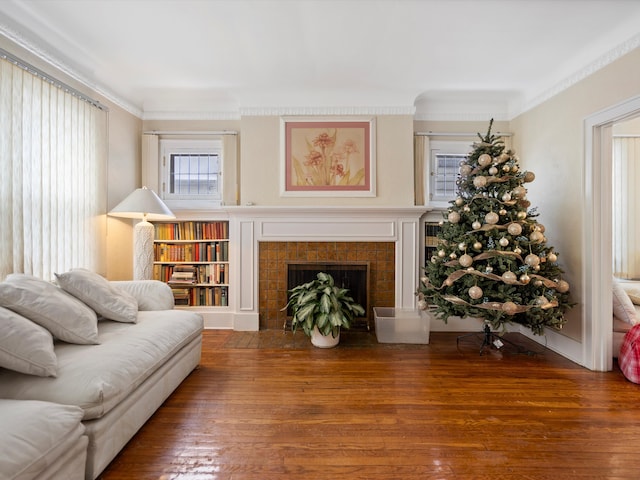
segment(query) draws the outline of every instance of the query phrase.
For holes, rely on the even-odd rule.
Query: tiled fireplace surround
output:
[[[205,316],[205,325],[215,328],[232,328],[236,330],[251,330],[281,328],[286,314],[280,310],[286,302],[286,262],[292,260],[303,261],[368,261],[370,265],[370,306],[394,306],[398,308],[416,308],[415,290],[418,282],[420,258],[420,218],[426,211],[424,207],[271,207],[249,206],[228,208],[231,244],[231,290],[229,310],[214,315],[214,319]]]

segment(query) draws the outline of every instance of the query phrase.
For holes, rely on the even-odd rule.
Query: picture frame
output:
[[[281,196],[314,197],[375,197],[375,119],[368,117],[331,118],[303,117],[281,117],[281,128],[282,161],[281,170]]]

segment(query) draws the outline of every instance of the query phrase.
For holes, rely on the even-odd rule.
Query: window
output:
[[[218,140],[167,139],[160,142],[161,148],[161,197],[170,204],[174,201],[188,201],[190,205],[195,205],[200,201],[204,201],[210,206],[221,205],[223,196],[222,168],[223,160],[223,146],[222,141]]]
[[[463,141],[458,142],[452,141],[432,141],[430,144],[430,153],[428,165],[429,172],[427,176],[428,182],[427,188],[430,203],[447,202],[454,199],[457,193],[457,187],[456,180],[458,180],[460,164],[466,157],[472,148],[469,142]]]

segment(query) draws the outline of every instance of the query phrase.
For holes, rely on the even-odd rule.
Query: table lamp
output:
[[[143,187],[135,190],[109,212],[109,216],[138,219],[142,220],[134,226],[133,245],[134,280],[147,280],[152,279],[154,248],[153,244],[154,238],[154,225],[147,220],[168,220],[176,217],[154,191]]]

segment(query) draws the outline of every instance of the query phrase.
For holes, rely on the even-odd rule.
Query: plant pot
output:
[[[315,347],[322,348],[332,348],[338,345],[340,337],[340,333],[335,337],[332,336],[332,334],[326,335],[321,334],[317,328],[318,327],[314,327],[311,336],[311,342]]]

